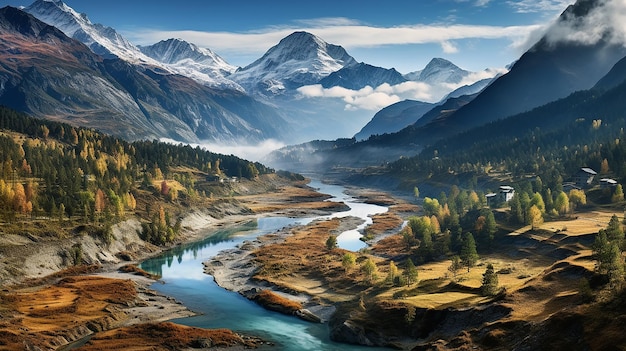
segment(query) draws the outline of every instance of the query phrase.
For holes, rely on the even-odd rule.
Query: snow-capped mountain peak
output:
[[[236,68],[208,49],[203,49],[181,40],[171,39],[141,49],[131,43],[112,28],[92,23],[85,14],[80,14],[60,0],[38,0],[24,9],[24,10],[40,20],[61,30],[68,36],[80,41],[86,45],[95,53],[106,58],[119,58],[130,63],[157,67],[167,72],[180,74],[191,78],[205,85],[242,91],[242,87],[225,77],[234,72]]]
[[[441,58],[433,58],[426,66],[423,70],[409,73],[405,75],[405,78],[411,80],[425,82],[431,84],[437,84],[446,83],[457,84],[461,82],[470,72],[463,70],[448,60]]]
[[[276,93],[285,89],[294,89],[300,86],[317,83],[320,79],[344,67],[358,63],[340,46],[329,44],[313,34],[306,32],[295,32],[281,40],[278,44],[271,48],[259,59],[233,74],[232,78],[247,88],[258,91],[269,91]]]
[[[86,14],[80,14],[60,0],[38,0],[24,9],[27,12],[38,18],[38,19],[63,31],[67,36],[78,40],[90,47],[93,52],[107,58],[118,57],[127,61],[135,63],[142,63],[158,65],[158,63],[142,54],[139,49],[119,34],[112,28],[97,24],[93,24],[89,19]]]
[[[180,74],[190,77],[195,80],[211,86],[234,89],[243,91],[243,88],[236,83],[226,77],[230,75],[236,71],[238,67],[229,64],[221,57],[209,49],[201,48],[194,44],[180,39],[167,39],[152,45],[139,47],[142,52],[149,57],[167,65],[171,69]]]

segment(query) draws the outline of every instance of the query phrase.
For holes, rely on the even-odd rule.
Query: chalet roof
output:
[[[581,167],[581,171],[586,173],[590,175],[595,175],[598,173],[596,172],[592,169],[587,167],[583,167],[582,169]]]
[[[510,186],[506,185],[502,185],[504,186],[500,186],[500,191],[503,192],[509,192],[514,191],[514,188]]]
[[[604,178],[599,180],[601,181],[599,182],[604,182],[610,184],[617,184],[617,181],[613,179],[608,178]]]

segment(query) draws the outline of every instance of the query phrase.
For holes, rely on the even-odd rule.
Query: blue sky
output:
[[[374,1],[368,0],[318,0],[310,2],[275,0],[271,1],[247,0],[188,0],[168,1],[126,0],[88,1],[68,0],[64,2],[78,12],[86,13],[92,22],[112,27],[136,45],[147,45],[171,37],[181,38],[212,50],[234,65],[245,66],[259,57],[282,38],[296,30],[305,30],[313,33],[330,43],[344,46],[356,60],[406,73],[421,69],[434,57],[443,57],[468,70],[477,71],[489,68],[504,67],[518,58],[543,32],[546,28],[573,0],[401,0]],[[0,6],[28,6],[32,1],[0,0]]]

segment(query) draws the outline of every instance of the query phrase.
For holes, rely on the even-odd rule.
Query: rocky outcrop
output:
[[[331,339],[338,342],[370,346],[399,347],[406,337],[425,340],[452,339],[467,329],[478,328],[487,323],[495,322],[507,316],[512,312],[510,308],[497,304],[486,305],[465,309],[455,309],[451,308],[440,310],[435,309],[417,308],[401,303],[387,302],[383,301],[370,304],[365,306],[365,310],[357,313],[347,308],[334,315],[329,324]],[[414,312],[414,317],[410,320],[406,318]]]

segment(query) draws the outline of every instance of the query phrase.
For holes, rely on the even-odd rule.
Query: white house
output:
[[[613,179],[608,178],[604,178],[599,180],[601,189],[602,188],[609,188],[617,186],[617,181]]]
[[[499,186],[499,193],[492,193],[486,194],[486,197],[488,204],[500,203],[504,202],[508,202],[514,197],[515,191],[513,187],[507,185]]]

